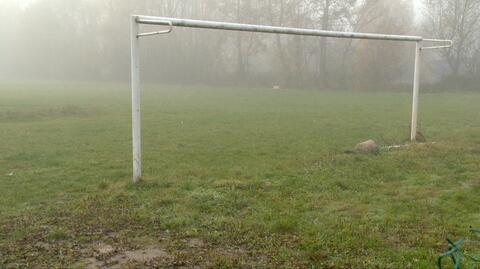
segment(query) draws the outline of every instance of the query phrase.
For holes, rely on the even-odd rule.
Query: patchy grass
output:
[[[234,268],[433,268],[438,254],[444,250],[446,237],[456,238],[468,234],[469,227],[480,227],[480,142],[479,93],[423,94],[421,104],[421,128],[427,138],[438,143],[382,152],[377,155],[343,154],[358,142],[372,138],[383,144],[403,143],[408,136],[410,96],[402,93],[377,93],[210,89],[147,86],[143,94],[143,139],[144,181],[137,185],[131,184],[131,143],[129,89],[123,85],[19,85],[0,86],[0,228],[0,265],[23,268],[35,266],[44,268],[122,265],[127,268],[136,266]]]

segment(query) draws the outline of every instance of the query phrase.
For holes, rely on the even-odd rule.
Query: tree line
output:
[[[14,0],[3,0],[0,4],[0,50],[0,77],[127,81],[129,77],[129,15],[140,14],[305,28],[329,30],[413,35],[455,40],[455,48],[424,54],[422,67],[424,83],[434,83],[441,88],[469,87],[480,81],[480,0],[423,0],[422,6],[412,0],[157,0],[36,0],[25,6]],[[395,89],[411,82],[413,71],[414,44],[408,43],[275,35],[176,28],[171,34],[142,40],[142,74],[148,82],[272,86],[322,89]],[[141,26],[145,30],[160,28]]]

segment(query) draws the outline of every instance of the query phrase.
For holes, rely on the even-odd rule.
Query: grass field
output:
[[[175,268],[308,268],[434,268],[437,256],[445,249],[447,237],[468,236],[470,227],[480,227],[480,93],[425,94],[421,96],[421,130],[434,145],[420,145],[368,155],[343,153],[357,143],[372,138],[384,145],[404,143],[409,136],[410,98],[408,93],[322,92],[290,90],[240,89],[218,89],[191,87],[146,86],[143,95],[143,151],[144,181],[136,186],[131,183],[131,137],[130,94],[127,84],[0,84],[0,267],[23,268],[80,268],[97,265],[137,268],[143,263],[146,267]],[[147,253],[143,260],[134,255],[139,249]],[[466,244],[469,251],[480,250],[476,244]]]

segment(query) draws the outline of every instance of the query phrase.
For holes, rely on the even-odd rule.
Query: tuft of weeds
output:
[[[47,234],[46,237],[47,240],[54,241],[59,241],[66,240],[70,238],[70,234],[69,233],[66,229],[59,227],[55,227],[51,229],[50,229]]]

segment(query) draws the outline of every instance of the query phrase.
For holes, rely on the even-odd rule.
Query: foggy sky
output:
[[[0,29],[0,78],[53,79],[128,81],[130,65],[129,52],[129,15],[141,14],[307,28],[346,31],[418,35],[435,38],[453,38],[459,42],[458,36],[451,36],[454,25],[439,29],[436,7],[443,5],[447,9],[442,14],[451,10],[450,3],[466,0],[435,0],[436,4],[428,8],[424,4],[427,0],[392,0],[338,1],[326,10],[321,1],[307,0],[280,0],[276,1],[258,0],[210,0],[206,1],[184,0],[151,0],[145,1],[119,0],[2,0],[0,7],[6,13],[0,17],[0,23],[5,26]],[[142,74],[147,81],[167,83],[237,84],[262,86],[281,85],[286,87],[343,89],[348,88],[396,88],[411,82],[413,70],[413,44],[387,42],[327,39],[270,35],[185,29],[176,29],[171,35],[142,40]],[[469,40],[456,44],[470,44],[469,47],[456,47],[450,51],[434,52],[424,56],[422,67],[424,82],[437,82],[454,77],[465,79],[478,77],[480,42],[472,35]],[[476,13],[467,14],[473,20]]]

